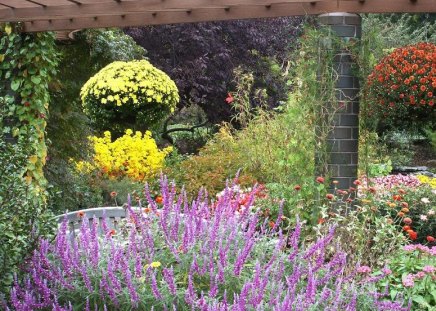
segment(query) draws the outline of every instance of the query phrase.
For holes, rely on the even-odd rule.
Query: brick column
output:
[[[327,139],[328,161],[328,169],[332,179],[339,181],[338,189],[347,189],[353,186],[353,181],[357,179],[358,151],[359,121],[358,115],[359,113],[359,98],[358,100],[359,86],[358,77],[354,74],[352,69],[353,61],[349,52],[342,50],[337,53],[334,59],[334,67],[338,72],[338,80],[336,84],[337,97],[343,108],[337,111],[334,117],[334,129]],[[323,14],[319,16],[319,22],[330,27],[341,39],[348,40],[361,37],[361,18],[358,14],[342,13]]]

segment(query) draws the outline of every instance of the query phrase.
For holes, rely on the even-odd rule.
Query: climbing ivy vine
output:
[[[0,124],[3,130],[3,135],[8,135],[17,140],[24,137],[29,141],[35,151],[28,155],[28,162],[24,176],[27,183],[32,185],[37,194],[41,194],[44,190],[47,183],[44,177],[43,170],[47,154],[47,149],[45,139],[45,131],[49,100],[49,82],[56,72],[58,57],[55,47],[55,38],[54,33],[22,33],[20,24],[11,24],[7,23],[0,26],[0,98],[3,103],[3,116]]]

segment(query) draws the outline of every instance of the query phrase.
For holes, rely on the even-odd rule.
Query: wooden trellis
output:
[[[24,31],[28,32],[58,30],[71,30],[87,28],[116,27],[181,23],[273,17],[316,14],[335,12],[366,13],[421,12],[436,12],[436,0],[0,0],[0,22],[24,22]]]

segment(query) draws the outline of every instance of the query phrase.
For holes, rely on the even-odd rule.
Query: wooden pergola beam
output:
[[[436,0],[145,0],[0,0],[0,22],[24,22],[24,31],[30,32],[55,30],[72,30],[86,28],[119,27],[213,21],[304,15],[329,13],[334,12],[368,13],[417,12],[436,12]]]
[[[0,7],[0,20],[5,21],[26,21],[38,19],[53,19],[62,17],[69,18],[73,16],[80,17],[107,15],[135,13],[153,11],[190,10],[196,8],[225,8],[244,5],[247,6],[258,5],[265,6],[265,0],[192,0],[151,0],[149,1],[139,0],[129,1],[115,2],[115,1],[100,3],[91,3],[76,4],[43,6],[41,5],[11,8],[12,7]],[[307,3],[325,1],[337,1],[335,0],[270,0],[267,4],[284,3]],[[0,4],[5,2],[8,0],[0,0]]]

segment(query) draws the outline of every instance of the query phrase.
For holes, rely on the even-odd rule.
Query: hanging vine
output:
[[[55,38],[54,33],[22,33],[20,24],[11,24],[7,23],[0,26],[0,97],[5,105],[2,119],[3,134],[19,140],[25,137],[33,147],[34,152],[28,155],[28,162],[24,177],[29,185],[39,194],[43,193],[47,182],[43,173],[43,167],[46,161],[47,151],[45,139],[45,131],[49,100],[49,82],[55,74],[58,60],[58,55],[55,49]]]

